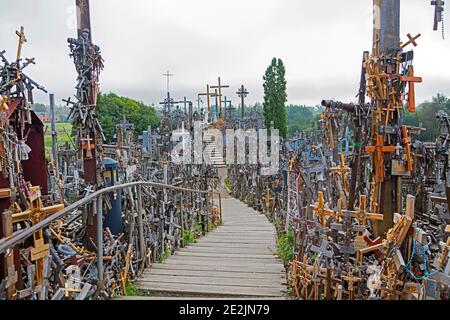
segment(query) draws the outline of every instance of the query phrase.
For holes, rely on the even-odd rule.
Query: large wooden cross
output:
[[[414,69],[412,65],[407,76],[402,76],[400,81],[407,82],[409,86],[408,94],[408,98],[409,112],[415,112],[416,110],[415,97],[415,83],[421,83],[423,78],[414,76]]]
[[[391,153],[396,151],[396,146],[384,146],[383,139],[383,135],[376,134],[376,146],[366,146],[366,152],[371,153],[374,160],[374,164],[376,173],[375,181],[379,183],[383,182],[385,177],[384,158],[384,153]]]
[[[366,195],[360,195],[359,211],[349,211],[352,217],[356,218],[361,226],[365,226],[367,221],[367,220],[376,221],[383,221],[383,217],[385,217],[381,214],[375,213],[368,213],[366,210]]]
[[[63,209],[65,204],[59,204],[47,207],[44,207],[41,197],[40,186],[30,186],[28,189],[28,195],[30,208],[24,212],[13,214],[12,219],[14,223],[29,220],[31,221],[33,225],[37,224],[48,216],[53,214]],[[31,250],[31,260],[36,262],[36,281],[38,285],[42,285],[43,281],[44,262],[44,258],[50,254],[49,249],[49,245],[44,243],[43,230],[41,229],[33,234],[34,247]]]
[[[216,95],[216,94],[211,92],[209,84],[208,83],[206,93],[199,93],[198,96],[206,96],[207,98],[207,103],[208,117],[210,117],[211,101],[211,97],[215,97]]]
[[[218,93],[217,97],[219,98],[219,118],[221,118],[223,117],[222,106],[222,89],[231,87],[228,85],[222,85],[221,83],[221,79],[222,78],[218,77],[218,85],[216,86],[212,86],[209,88],[214,89],[218,89]]]
[[[23,44],[27,42],[27,40],[24,32],[24,28],[22,25],[20,28],[20,32],[18,31],[16,31],[17,36],[19,37],[19,41],[17,51],[17,61],[19,61],[20,60]]]
[[[314,214],[318,217],[319,221],[322,226],[325,226],[327,218],[330,217],[336,217],[337,213],[334,211],[326,207],[324,201],[324,196],[322,191],[318,191],[318,201],[313,205],[309,205],[312,209]]]

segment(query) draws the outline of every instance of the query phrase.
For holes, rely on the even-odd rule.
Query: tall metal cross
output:
[[[245,88],[243,84],[239,90],[238,90],[236,94],[241,98],[241,112],[242,118],[244,117],[245,105],[245,99],[249,93],[246,88]]]
[[[219,116],[221,119],[223,115],[222,110],[222,89],[231,87],[228,85],[222,85],[221,83],[221,79],[222,78],[218,77],[218,85],[216,86],[211,86],[211,89],[218,89],[218,93],[217,97],[219,98]]]
[[[169,88],[170,82],[170,77],[174,76],[174,74],[172,74],[168,71],[164,74],[162,75],[166,77],[167,77],[167,93],[171,92],[170,91],[169,89],[171,88]]]

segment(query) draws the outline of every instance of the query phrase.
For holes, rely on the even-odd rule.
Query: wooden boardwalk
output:
[[[223,225],[216,230],[211,232],[194,244],[180,250],[170,257],[162,264],[155,264],[149,269],[144,272],[143,276],[137,283],[138,288],[150,291],[151,294],[163,296],[202,297],[222,297],[237,298],[242,297],[281,298],[286,292],[285,272],[282,262],[274,255],[276,251],[276,232],[274,226],[261,214],[235,199],[222,199],[223,217]]]

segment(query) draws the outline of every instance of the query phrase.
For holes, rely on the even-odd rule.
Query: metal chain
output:
[[[444,9],[441,14],[442,16],[442,22],[441,20],[442,24],[442,39],[445,40],[445,35],[444,20]]]

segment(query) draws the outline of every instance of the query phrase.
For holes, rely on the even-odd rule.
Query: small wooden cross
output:
[[[17,52],[17,61],[20,59],[21,55],[22,48],[24,43],[28,42],[27,41],[26,36],[25,38],[24,28],[22,25],[20,28],[20,32],[18,31],[16,31],[16,34],[19,38],[19,40]]]
[[[376,173],[376,182],[380,183],[384,181],[385,176],[384,169],[384,153],[391,153],[396,151],[396,146],[384,146],[383,139],[383,135],[376,134],[376,146],[366,146],[366,152],[371,153],[374,160],[375,167]]]
[[[349,300],[353,300],[354,294],[353,295],[355,283],[361,282],[362,278],[354,276],[354,272],[353,268],[350,268],[348,273],[346,276],[342,276],[342,279],[348,283],[349,299]]]
[[[402,138],[405,148],[406,155],[407,157],[407,168],[409,172],[412,172],[413,170],[413,165],[411,153],[411,138],[408,131],[406,126],[402,126],[402,133],[403,137]]]
[[[318,200],[314,205],[310,205],[315,215],[318,216],[320,222],[322,226],[325,226],[327,216],[328,217],[336,217],[337,213],[334,211],[326,207],[324,203],[324,196],[322,191],[318,191]]]
[[[367,221],[367,220],[376,221],[383,221],[383,217],[385,217],[381,214],[375,213],[367,213],[366,208],[366,195],[360,195],[360,206],[358,211],[349,211],[352,216],[352,217],[356,218],[361,226],[365,226]]]
[[[415,83],[422,83],[422,77],[418,77],[414,76],[414,69],[412,65],[409,72],[410,73],[406,76],[401,76],[401,81],[406,82],[408,82],[409,87],[408,94],[408,98],[409,112],[415,112],[416,110],[415,97]]]
[[[345,154],[342,152],[340,155],[340,162],[338,166],[330,168],[329,171],[333,174],[337,174],[341,176],[343,181],[344,187],[347,193],[349,192],[349,184],[347,178],[351,170],[345,163]]]
[[[86,159],[92,159],[92,151],[90,150],[93,150],[95,146],[90,142],[94,140],[92,140],[89,135],[85,138],[82,138],[81,140],[83,144],[82,145],[82,149],[85,150],[86,150]],[[84,142],[86,143],[83,143]]]
[[[269,209],[270,207],[270,201],[274,199],[274,198],[271,197],[269,188],[267,188],[265,197],[265,201],[266,209]]]
[[[402,49],[409,45],[409,44],[413,44],[414,47],[418,46],[416,41],[421,35],[420,33],[415,36],[416,37],[412,37],[410,33],[408,33],[407,36],[409,40],[404,44],[401,44],[401,49]]]

